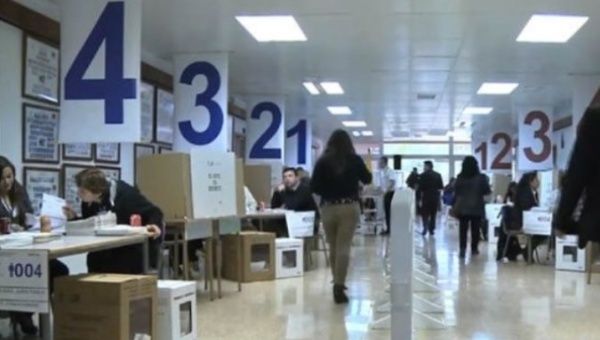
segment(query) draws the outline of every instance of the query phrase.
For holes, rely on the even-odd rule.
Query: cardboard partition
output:
[[[236,182],[236,203],[237,216],[243,216],[246,214],[245,201],[245,192],[244,188],[245,184],[244,167],[244,163],[242,159],[238,158],[236,161],[235,173],[236,177],[235,176]]]
[[[119,274],[91,274],[84,275],[61,277],[55,280],[54,304],[54,340],[74,339],[101,340],[111,339],[118,340],[143,339],[156,339],[157,289],[157,278],[153,276],[123,275]]]
[[[271,179],[271,165],[245,165],[244,170],[244,178],[245,184],[258,202],[263,202],[270,203],[272,192]]]

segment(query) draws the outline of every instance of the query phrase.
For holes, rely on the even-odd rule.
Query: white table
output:
[[[46,251],[48,260],[56,259],[61,257],[117,248],[130,245],[143,244],[143,254],[144,272],[147,273],[149,266],[149,256],[148,235],[144,234],[134,234],[123,236],[64,236],[58,239],[45,243],[39,243],[24,245],[13,245],[7,244],[2,246],[0,253],[5,250],[29,252],[34,251]],[[40,314],[40,331],[42,339],[47,340],[52,339],[52,329],[50,313]]]

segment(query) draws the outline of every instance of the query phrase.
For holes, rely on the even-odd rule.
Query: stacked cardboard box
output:
[[[156,339],[157,283],[156,276],[144,276],[113,274],[90,274],[57,278],[55,282],[54,317],[54,340],[72,340],[76,339],[97,340],[105,340]]]
[[[241,282],[266,281],[275,279],[275,234],[262,232],[243,232],[238,235],[228,235],[223,238],[223,277],[227,279],[237,281],[241,274]]]

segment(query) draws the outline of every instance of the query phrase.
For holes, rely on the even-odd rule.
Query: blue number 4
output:
[[[124,120],[124,107],[123,100],[128,99],[133,99],[137,98],[136,79],[124,79],[124,2],[109,2],[105,8],[67,73],[65,79],[65,99],[84,100],[96,99],[105,101],[105,124],[122,124]],[[83,79],[85,75],[103,43],[105,43],[105,79]]]

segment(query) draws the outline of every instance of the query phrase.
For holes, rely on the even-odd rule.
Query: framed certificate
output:
[[[95,147],[95,161],[101,163],[120,164],[120,143],[98,143]]]
[[[158,149],[158,154],[163,154],[170,153],[172,152],[172,148],[171,147],[159,146]]]
[[[23,104],[22,135],[22,154],[23,162],[46,163],[55,164],[59,163],[60,159],[58,139],[59,119],[59,110],[27,104]]]
[[[61,193],[62,197],[66,200],[67,204],[75,210],[77,214],[81,214],[81,201],[78,194],[78,190],[75,179],[75,176],[82,171],[91,168],[90,166],[77,165],[69,164],[63,164],[62,169],[62,188]]]
[[[24,187],[29,196],[34,212],[34,214],[39,215],[41,208],[43,195],[48,194],[56,196],[60,196],[61,184],[61,179],[60,170],[47,168],[42,168],[24,167],[23,170]]]
[[[63,154],[62,156],[63,160],[76,161],[93,161],[94,156],[93,149],[93,145],[89,143],[74,143],[70,144],[63,144],[62,147]]]
[[[152,85],[142,82],[141,85],[141,141],[145,143],[149,143],[153,141],[154,125],[155,89]]]
[[[173,94],[162,89],[158,88],[156,92],[156,120],[154,137],[156,142],[161,144],[172,145],[174,141],[174,99]]]
[[[25,35],[23,45],[23,65],[22,86],[23,96],[32,99],[55,104],[59,104],[59,79],[60,71],[59,67],[60,63],[58,47],[28,35]]]
[[[108,179],[119,180],[121,179],[121,169],[117,167],[116,167],[97,166],[96,168],[97,168],[103,171]]]
[[[138,184],[137,183],[137,162],[140,157],[142,157],[155,154],[155,148],[153,145],[141,144],[135,144],[134,147],[134,183]]]

